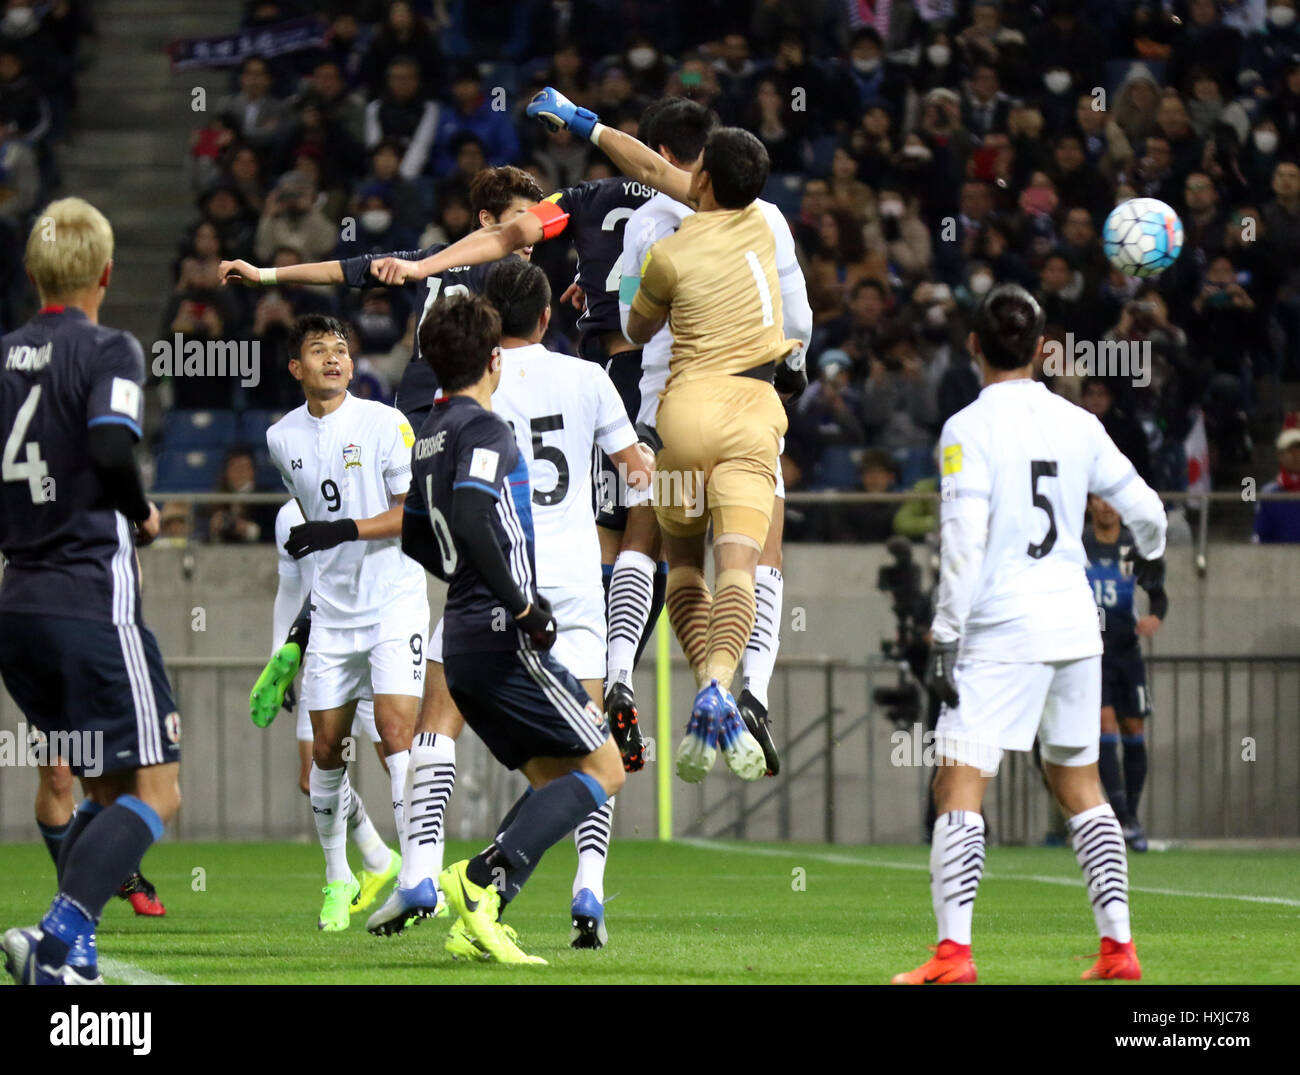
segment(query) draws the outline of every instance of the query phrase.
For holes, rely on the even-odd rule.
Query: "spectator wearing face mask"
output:
[[[1300,23],[1297,19],[1295,0],[1268,0],[1264,32],[1251,35],[1245,41],[1242,60],[1243,65],[1260,73],[1267,84],[1276,84],[1285,71],[1287,65],[1300,51]]]
[[[1261,501],[1257,503],[1252,540],[1257,543],[1300,543],[1300,501],[1284,502]],[[1295,425],[1296,418],[1293,414],[1290,420],[1292,424],[1279,435],[1276,441],[1278,464],[1277,478],[1262,487],[1261,492],[1279,492],[1300,493],[1300,428]]]
[[[901,188],[887,185],[881,187],[876,205],[876,217],[865,226],[864,235],[868,248],[884,250],[890,272],[909,284],[929,274],[932,253],[929,229],[920,218],[915,201],[909,198]]]
[[[1251,200],[1262,201],[1268,196],[1272,177],[1278,158],[1280,138],[1276,122],[1271,116],[1265,115],[1256,122],[1239,158],[1240,164]]]
[[[1242,45],[1241,35],[1235,30],[1223,25],[1214,0],[1189,0],[1186,15],[1174,36],[1166,77],[1169,85],[1182,86],[1194,68],[1203,67],[1213,71],[1216,77],[1223,81],[1236,77]]]
[[[341,259],[396,250],[407,250],[415,248],[419,235],[395,221],[388,190],[382,183],[372,182],[361,188],[349,209],[352,227],[345,221],[343,236],[332,256]]]
[[[927,31],[927,39],[912,77],[912,86],[918,95],[923,96],[931,90],[940,87],[951,87],[961,82],[963,54],[954,46],[953,40],[942,25],[932,24]]]
[[[844,118],[850,123],[866,108],[879,101],[886,101],[895,107],[901,103],[905,90],[904,82],[887,61],[880,33],[871,26],[856,30],[851,39],[847,64],[842,69],[842,80],[848,94]]]

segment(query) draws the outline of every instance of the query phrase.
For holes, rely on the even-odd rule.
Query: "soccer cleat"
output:
[[[105,983],[97,968],[97,951],[95,933],[79,935],[69,951],[66,963],[72,974],[66,984],[104,985]],[[73,976],[81,981],[71,980]]]
[[[611,733],[620,751],[625,771],[634,772],[641,770],[645,762],[644,742],[638,723],[638,713],[632,691],[628,685],[616,682],[609,690],[605,699],[605,713]]]
[[[571,906],[571,947],[577,949],[599,949],[609,941],[604,919],[604,905],[590,889],[583,888],[573,899]]]
[[[1128,846],[1132,851],[1140,853],[1148,851],[1149,845],[1143,828],[1137,821],[1133,821],[1123,826],[1122,830],[1123,836]]]
[[[419,919],[445,916],[448,912],[448,907],[431,878],[424,878],[414,888],[404,889],[396,886],[382,907],[369,917],[366,928],[369,932],[378,936],[386,936],[400,933],[410,924]]]
[[[299,671],[302,661],[302,650],[297,642],[288,642],[279,648],[261,672],[250,694],[249,701],[251,721],[259,728],[268,727],[276,717],[283,703],[286,692]]]
[[[759,703],[748,690],[743,690],[736,704],[740,715],[750,733],[760,745],[764,755],[766,766],[766,775],[775,777],[780,772],[780,757],[771,734],[771,722],[766,707]]]
[[[327,932],[339,932],[347,930],[350,924],[349,907],[360,891],[360,885],[355,876],[350,876],[349,880],[327,883],[322,890],[325,897],[318,921],[318,929]]]
[[[166,910],[157,897],[156,888],[137,871],[120,887],[117,893],[118,898],[129,901],[136,915],[142,916],[160,917],[166,915]]]
[[[489,961],[491,957],[469,932],[461,919],[457,918],[450,930],[444,948],[455,959],[464,959],[470,961]],[[506,923],[499,923],[502,930],[511,941],[517,943],[517,932]]]
[[[383,887],[400,872],[402,859],[399,853],[390,849],[390,859],[388,865],[382,870],[375,872],[363,870],[356,876],[361,888],[350,908],[350,914],[356,914],[365,911],[374,903]]]
[[[715,680],[697,693],[684,737],[677,749],[675,760],[677,774],[684,782],[695,783],[702,781],[712,767],[716,759],[721,721],[727,708]]]
[[[930,949],[936,953],[933,957],[916,969],[896,975],[891,980],[895,985],[966,984],[977,982],[977,973],[969,945],[961,945],[949,940],[944,940]]]
[[[717,687],[724,703],[724,710],[719,725],[719,743],[728,767],[734,774],[747,781],[760,780],[768,770],[764,752],[757,739],[750,733],[741,717],[734,699],[728,690]]]
[[[27,928],[12,928],[6,931],[0,944],[5,956],[5,968],[17,985],[64,985],[64,967],[49,967],[39,963],[36,957],[37,948],[44,935],[39,925]]]
[[[513,932],[499,922],[500,896],[494,886],[479,887],[467,877],[468,860],[462,860],[444,869],[439,877],[439,884],[451,908],[458,914],[461,925],[491,961],[504,964],[547,964],[545,959],[525,953],[518,946]]]
[[[1096,962],[1081,975],[1082,980],[1141,980],[1141,967],[1136,954],[1135,944],[1132,939],[1125,943],[1121,943],[1103,936]]]

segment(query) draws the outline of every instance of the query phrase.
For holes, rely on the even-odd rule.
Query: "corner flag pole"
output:
[[[657,711],[655,756],[657,771],[658,840],[671,841],[673,837],[672,770],[670,746],[672,738],[671,699],[671,629],[666,609],[661,612],[656,631],[656,707]]]

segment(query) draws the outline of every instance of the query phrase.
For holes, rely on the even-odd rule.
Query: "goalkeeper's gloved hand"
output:
[[[590,110],[576,105],[556,89],[548,86],[536,94],[526,108],[526,114],[530,117],[539,119],[553,130],[569,129],[577,136],[583,139],[589,139],[595,126],[599,121],[599,116]]]
[[[352,519],[342,519],[331,521],[311,521],[300,524],[292,528],[284,547],[295,559],[300,559],[311,553],[332,548],[346,541],[356,540],[359,534],[356,522]]]
[[[556,639],[557,629],[550,603],[538,593],[524,613],[516,617],[518,628],[527,634],[536,648],[549,651]]]
[[[932,642],[927,665],[925,684],[929,692],[950,708],[957,708],[959,701],[959,697],[955,679],[955,670],[960,644],[959,639],[948,642]]]
[[[803,344],[796,344],[790,353],[782,360],[777,363],[774,375],[774,387],[785,401],[796,399],[806,388],[808,384]]]
[[[293,713],[297,702],[296,695],[296,690],[294,684],[290,683],[285,692],[282,703],[282,707],[289,713]]]

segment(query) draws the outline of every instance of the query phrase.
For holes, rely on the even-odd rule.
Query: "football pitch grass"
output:
[[[442,949],[449,922],[423,921],[395,938],[372,938],[357,914],[346,933],[322,934],[315,927],[323,880],[320,850],[309,844],[162,844],[149,851],[143,868],[169,910],[165,919],[136,918],[124,901],[111,900],[98,933],[102,967],[110,983],[164,984],[739,983],[882,983],[923,961],[933,940],[926,847],[868,847],[702,842],[615,842],[607,878],[609,945],[601,951],[570,950],[568,909],[575,851],[568,840],[550,852],[505,920],[517,927],[525,950],[546,957],[551,966],[515,968],[455,962]],[[1294,954],[1300,941],[1300,853],[1175,850],[1129,856],[1134,924],[1146,983],[1295,983],[1300,977]],[[1080,874],[1068,848],[991,848],[975,914],[974,949],[981,982],[992,984],[1076,983],[1098,945]],[[37,921],[51,896],[54,870],[42,846],[12,844],[1,849],[0,929]],[[482,846],[451,842],[448,863]]]

